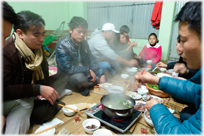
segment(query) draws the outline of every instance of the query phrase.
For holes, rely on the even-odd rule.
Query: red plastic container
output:
[[[57,68],[55,67],[49,67],[49,70],[52,70],[56,73],[54,74],[48,75],[51,76],[52,76],[56,74],[57,72]]]

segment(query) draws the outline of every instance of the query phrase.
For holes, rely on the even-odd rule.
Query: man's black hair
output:
[[[179,44],[181,40],[180,39],[180,35],[178,35],[177,40]]]
[[[128,26],[126,25],[124,25],[120,27],[120,33],[122,34],[126,33],[129,33],[130,30]]]
[[[196,32],[199,38],[201,39],[201,29],[202,31],[201,26],[201,2],[187,2],[181,9],[179,13],[176,16],[175,21],[188,22],[188,27]]]
[[[16,29],[21,29],[24,33],[28,32],[26,31],[30,29],[28,28],[33,25],[34,26],[36,27],[33,29],[40,29],[42,25],[45,25],[45,23],[41,16],[40,16],[37,14],[30,11],[22,11],[18,13],[17,14],[19,18],[19,25],[14,25],[14,31],[18,30]]]
[[[86,20],[84,18],[80,17],[74,16],[68,24],[69,27],[73,30],[76,28],[80,26],[83,28],[89,29],[88,28],[88,24]]]
[[[12,24],[18,24],[18,17],[14,10],[7,2],[3,1],[2,3],[3,11],[3,19],[4,19]]]

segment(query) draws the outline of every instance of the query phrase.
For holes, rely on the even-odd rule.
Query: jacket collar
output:
[[[74,43],[72,39],[71,38],[71,34],[68,35],[68,40],[74,48],[78,49],[79,45]]]
[[[157,48],[161,46],[157,43],[155,46],[151,46],[148,42],[147,47],[148,48],[152,47],[153,48]]]

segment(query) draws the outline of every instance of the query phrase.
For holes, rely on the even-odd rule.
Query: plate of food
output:
[[[141,99],[142,96],[139,94],[135,92],[128,92],[127,95],[134,99]]]
[[[142,98],[144,101],[148,101],[152,99],[153,98],[159,99],[157,100],[161,103],[163,103],[164,102],[162,98],[152,95],[143,95]]]
[[[145,110],[145,106],[146,102],[142,101],[136,101],[136,103],[134,107],[134,109],[138,110],[139,111],[144,112]]]

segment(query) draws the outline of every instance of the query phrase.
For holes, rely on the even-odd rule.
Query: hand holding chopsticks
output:
[[[68,109],[72,110],[79,113],[83,113],[83,112],[73,109],[69,107],[65,106],[61,104],[58,104],[59,106],[64,107]]]

